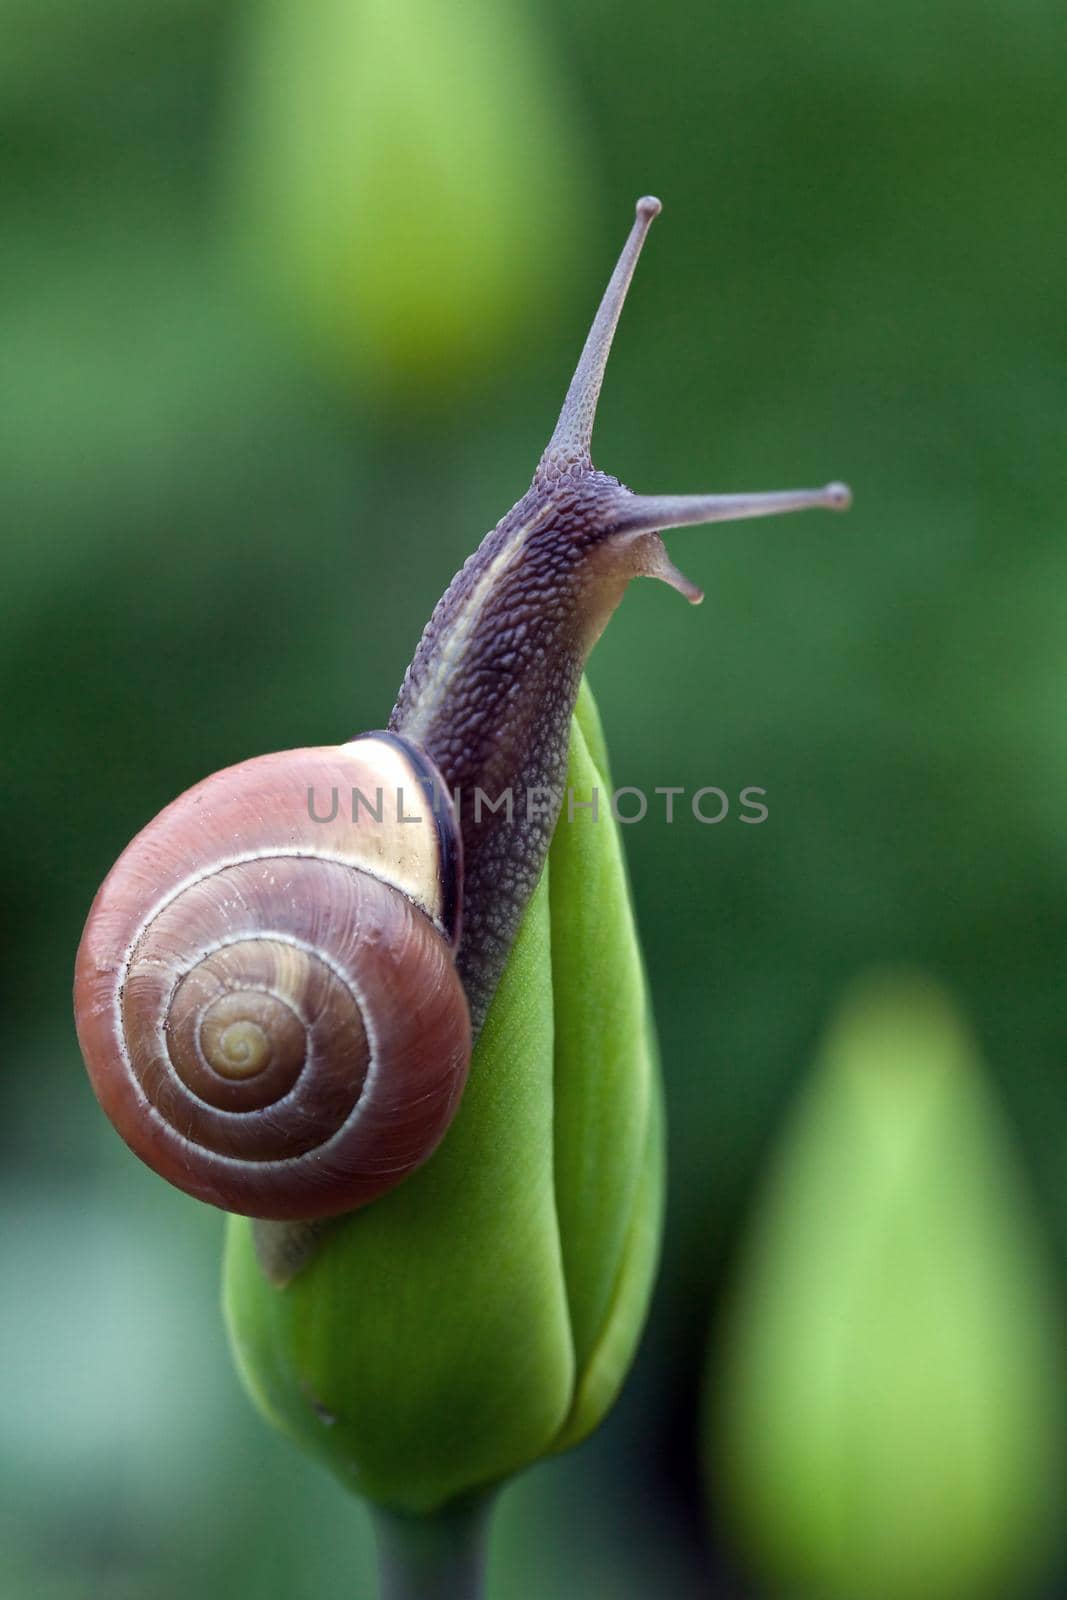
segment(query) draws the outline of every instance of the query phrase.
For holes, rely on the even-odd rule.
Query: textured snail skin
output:
[[[332,749],[308,749],[257,758],[214,775],[181,796],[136,837],[98,892],[77,957],[75,997],[80,1042],[100,1103],[131,1148],[170,1182],[209,1203],[267,1220],[325,1217],[352,1209],[393,1186],[432,1152],[448,1125],[465,1083],[470,1047],[469,1017],[454,962],[462,857],[448,801],[430,807],[419,784],[428,769],[420,755],[387,734]],[[357,787],[372,806],[382,792],[380,824],[361,806],[354,821],[349,798]],[[337,815],[330,823],[311,820],[309,790],[322,817],[337,790]],[[402,791],[402,812],[422,821],[398,822],[397,790]]]
[[[543,868],[562,799],[570,723],[585,661],[632,576],[675,574],[658,533],[612,536],[612,509],[626,492],[617,480],[580,462],[555,478],[540,470],[529,492],[487,537],[438,603],[409,669],[389,725],[428,753],[458,800],[464,847],[464,934],[458,958],[476,1034],[496,988],[523,913]],[[503,806],[494,812],[479,799],[479,789],[493,805],[507,792],[514,798],[510,821]]]
[[[634,576],[661,578],[694,604],[702,592],[674,566],[659,533],[665,528],[812,508],[846,509],[851,498],[845,486],[757,495],[641,496],[593,466],[590,451],[596,406],[615,329],[648,227],[662,208],[648,195],[637,202],[635,221],[603,296],[554,430],[526,494],[487,536],[441,598],[418,645],[389,724],[426,753],[441,772],[458,802],[465,861],[464,934],[457,958],[477,1036],[508,957],[524,912],[540,876],[562,802],[570,723],[586,658]],[[479,788],[495,804],[505,792],[513,796],[513,816],[479,807]]]

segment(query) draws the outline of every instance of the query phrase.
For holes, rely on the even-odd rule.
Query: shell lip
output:
[[[374,730],[358,736],[349,743],[358,743],[365,739],[380,741],[398,750],[410,765],[416,782],[429,801],[438,845],[438,884],[440,892],[439,924],[454,951],[459,947],[462,931],[463,849],[461,831],[451,793],[438,767],[422,748],[402,735],[389,730]]]

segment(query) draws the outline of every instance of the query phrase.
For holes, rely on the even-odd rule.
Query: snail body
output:
[[[767,495],[644,497],[593,467],[589,451],[594,414],[610,344],[641,246],[660,202],[645,197],[601,303],[557,424],[527,493],[485,538],[436,606],[405,677],[387,731],[338,746],[260,757],[215,775],[181,796],[139,834],[112,870],[92,907],[78,956],[74,995],[79,1037],[97,1097],[133,1150],[178,1187],[225,1209],[264,1219],[310,1220],[353,1210],[399,1182],[436,1149],[460,1100],[470,1054],[547,855],[562,796],[570,724],[584,663],[632,577],[657,576],[695,603],[702,594],[671,562],[659,533],[663,528],[849,502],[844,486]],[[383,801],[317,821],[307,798],[335,789]]]

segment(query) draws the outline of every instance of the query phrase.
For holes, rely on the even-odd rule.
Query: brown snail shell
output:
[[[219,772],[177,798],[134,839],[100,887],[76,959],[75,1000],[79,1038],[96,1094],[123,1138],[143,1160],[181,1189],[225,1209],[265,1219],[323,1218],[355,1208],[396,1184],[431,1154],[448,1126],[465,1084],[470,1048],[469,1010],[453,959],[458,933],[463,850],[451,803],[431,763],[401,737],[379,733],[333,748],[313,748],[263,756]]]

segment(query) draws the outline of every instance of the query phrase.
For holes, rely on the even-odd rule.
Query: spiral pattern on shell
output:
[[[97,1097],[128,1144],[154,1169],[192,1195],[229,1210],[267,1219],[321,1218],[355,1208],[391,1187],[427,1158],[447,1129],[465,1083],[470,1047],[468,1007],[455,967],[462,857],[458,828],[443,785],[421,752],[394,735],[369,735],[338,748],[298,750],[254,759],[216,774],[181,796],[141,832],[121,857],[93,903],[78,956],[75,997],[79,1036]]]

